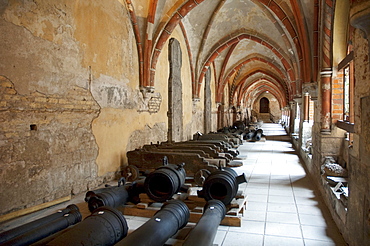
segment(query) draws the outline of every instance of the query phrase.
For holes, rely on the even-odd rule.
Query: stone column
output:
[[[331,130],[331,84],[332,72],[331,68],[326,68],[321,71],[320,76],[321,74],[321,105],[321,133],[324,134],[330,134]]]
[[[290,101],[289,103],[290,107],[290,133],[293,134],[295,133],[295,124],[296,110],[295,103],[294,101]]]
[[[306,92],[304,95],[304,116],[303,118],[304,122],[308,122],[309,120],[309,93]]]
[[[285,125],[285,119],[286,121],[285,116],[285,108],[280,109],[282,110],[282,121]]]

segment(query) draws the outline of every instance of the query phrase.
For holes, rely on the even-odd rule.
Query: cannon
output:
[[[52,220],[50,220],[46,223],[40,224],[32,229],[28,230],[23,233],[16,236],[0,244],[2,246],[16,246],[29,245],[47,237],[67,228],[70,226],[75,224],[81,221],[82,216],[78,208],[73,207],[69,212]]]
[[[244,173],[238,176],[234,170],[230,168],[225,168],[212,173],[205,179],[203,185],[203,189],[198,192],[198,197],[205,198],[206,202],[210,200],[215,199],[222,201],[227,206],[237,194],[239,184],[247,182],[246,178]]]
[[[63,216],[69,213],[74,210],[79,211],[78,207],[76,205],[72,204],[66,207],[66,208],[62,210],[58,210],[57,212],[52,214],[36,220],[25,224],[23,225],[4,232],[0,234],[0,243],[2,243],[27,232],[39,227]]]
[[[193,135],[193,140],[216,140],[225,141],[229,143],[232,147],[237,147],[242,144],[241,139],[238,137],[230,133],[219,133],[213,132],[205,134],[202,134],[198,132]]]
[[[186,169],[188,175],[192,175],[196,173],[200,169],[204,169],[217,170],[217,167],[208,163],[204,158],[197,154],[192,153],[164,152],[147,151],[140,149],[135,150],[127,152],[128,161],[130,165],[135,165],[141,172],[152,171],[157,168],[162,166],[162,161],[165,156],[168,157],[169,162],[178,164],[181,163],[186,163]]]
[[[252,139],[254,136],[254,131],[248,131],[244,136],[244,138],[242,139],[247,140],[252,140]]]
[[[229,154],[225,155],[219,150],[215,148],[216,146],[213,149],[210,144],[210,146],[198,144],[199,145],[184,143],[180,145],[181,144],[175,144],[164,143],[160,144],[157,144],[145,145],[144,144],[143,149],[147,151],[151,151],[160,152],[158,151],[167,152],[190,153],[198,154],[199,155],[212,164],[213,160],[217,161],[221,159],[225,160],[225,164],[226,163],[232,160],[232,156]],[[224,155],[219,155],[222,154]]]
[[[88,207],[91,213],[92,212],[99,207],[106,206],[115,208],[125,204],[125,203],[129,201],[135,203],[139,203],[139,194],[145,192],[144,187],[143,181],[136,181],[131,183],[127,185],[121,185],[122,178],[120,180],[117,187],[113,186],[108,187],[100,189],[93,191],[88,191],[86,194],[85,199],[88,203]]]
[[[260,141],[262,137],[263,130],[261,129],[259,129],[255,131],[254,134],[253,138],[257,141]]]
[[[211,200],[207,202],[204,208],[202,216],[194,228],[190,232],[183,245],[184,246],[202,245],[203,246],[212,246],[214,239],[216,235],[218,226],[225,216],[227,211],[225,205],[221,201],[217,200]]]
[[[180,229],[184,227],[187,223],[190,216],[190,212],[186,204],[179,200],[170,200],[162,206],[160,210],[149,220],[122,240],[115,245],[118,246],[128,246],[137,245],[156,246],[160,246],[164,245],[167,240],[172,236]]]
[[[164,157],[163,162],[163,166],[150,173],[146,178],[144,184],[144,188],[148,196],[153,200],[159,202],[164,202],[172,198],[173,195],[178,192],[183,185],[184,185],[186,176],[186,172],[184,168],[183,169],[184,164],[175,165],[173,164],[168,164],[168,160],[167,157]]]
[[[105,245],[107,246],[113,245],[127,235],[128,229],[127,223],[122,213],[115,209],[110,207],[103,206],[95,210],[91,215],[87,217],[81,222],[72,228],[63,233],[52,240],[45,245],[52,246],[79,245]]]

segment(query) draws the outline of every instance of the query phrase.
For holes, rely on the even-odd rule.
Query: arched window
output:
[[[265,97],[264,97],[260,99],[260,113],[269,113],[269,100]]]

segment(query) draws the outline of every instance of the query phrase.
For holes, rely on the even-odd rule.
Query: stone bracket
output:
[[[162,98],[161,94],[157,92],[154,92],[154,88],[152,87],[149,88],[147,87],[143,88],[141,90],[143,97],[143,101],[141,105],[139,107],[138,112],[142,112],[157,113],[160,109]]]

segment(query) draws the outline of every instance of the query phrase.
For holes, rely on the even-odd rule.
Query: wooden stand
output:
[[[227,207],[227,213],[225,217],[221,222],[221,225],[230,226],[240,227],[241,225],[242,217],[246,208],[247,198],[244,190],[239,190],[236,196],[232,201]],[[197,223],[200,219],[203,213],[203,207],[205,206],[206,202],[204,198],[199,198],[197,195],[197,190],[203,189],[200,187],[191,187],[186,195],[186,193],[175,194],[173,198],[181,200],[187,205],[190,211],[190,215],[189,222]],[[156,212],[162,207],[162,203],[155,202],[148,198],[147,194],[140,194],[141,203],[134,205],[125,205],[119,208],[118,209],[125,215],[145,217],[149,218],[153,217]]]

